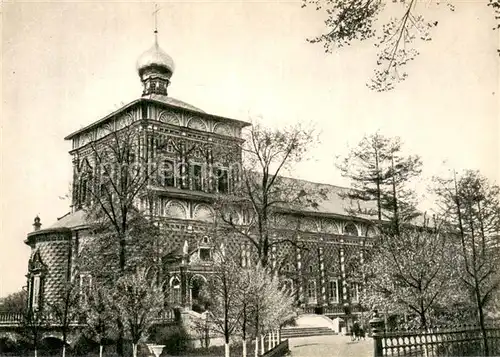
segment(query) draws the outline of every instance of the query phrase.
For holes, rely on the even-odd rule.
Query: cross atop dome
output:
[[[153,46],[142,54],[137,61],[137,70],[144,87],[143,92],[143,96],[154,94],[158,94],[167,95],[167,88],[170,83],[170,79],[174,71],[175,67],[173,59],[165,52],[160,47],[158,43],[158,37],[157,14],[159,10],[155,4],[155,10],[153,13],[155,22],[154,31],[155,42]]]

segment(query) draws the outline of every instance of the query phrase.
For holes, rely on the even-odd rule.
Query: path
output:
[[[289,340],[290,348],[292,357],[373,357],[373,341],[370,337],[365,340],[357,341],[351,341],[351,336],[330,335],[328,336],[320,336],[293,338]]]

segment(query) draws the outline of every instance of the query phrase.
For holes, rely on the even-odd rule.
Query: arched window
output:
[[[356,225],[350,222],[351,223],[347,223],[344,227],[344,235],[354,236],[358,236],[359,234]]]
[[[170,281],[171,303],[176,304],[180,304],[181,302],[181,282],[178,277],[173,277]]]

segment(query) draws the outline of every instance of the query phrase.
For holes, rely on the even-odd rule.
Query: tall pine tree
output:
[[[345,198],[360,201],[376,203],[376,208],[372,210],[361,210],[351,209],[349,213],[353,215],[366,214],[376,216],[379,221],[387,220],[391,221],[391,231],[398,235],[402,224],[412,221],[417,215],[415,193],[407,187],[407,183],[420,175],[422,164],[420,157],[415,155],[405,156],[402,152],[402,144],[399,137],[391,138],[376,133],[370,136],[365,136],[360,142],[341,162],[338,166],[344,177],[351,179],[351,189],[341,195]]]

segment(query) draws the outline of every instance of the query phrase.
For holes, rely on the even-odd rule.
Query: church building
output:
[[[179,308],[192,309],[203,285],[209,275],[214,245],[213,238],[207,233],[215,218],[213,203],[216,195],[231,194],[238,174],[234,168],[242,163],[242,131],[251,124],[240,119],[228,118],[212,114],[168,95],[168,91],[175,68],[173,59],[162,50],[156,39],[154,45],[137,59],[137,72],[143,87],[141,96],[112,113],[69,135],[64,139],[71,142],[70,152],[74,173],[71,211],[44,228],[39,217],[35,218],[33,231],[28,234],[25,242],[31,249],[27,276],[30,307],[37,309],[59,297],[66,282],[76,278],[82,290],[92,287],[92,276],[77,269],[78,248],[88,236],[89,224],[85,218],[85,204],[90,200],[89,189],[97,170],[91,147],[109,134],[130,126],[137,128],[139,148],[136,155],[154,158],[161,150],[171,174],[154,181],[154,214],[165,236],[165,249],[181,251],[182,260],[172,265],[164,277],[168,284],[170,302]],[[366,203],[351,202],[340,195],[346,188],[316,183],[306,182],[313,189],[328,191],[328,198],[320,202],[317,209],[305,209],[292,214],[301,216],[300,225],[294,229],[306,250],[286,244],[270,251],[270,263],[275,264],[280,257],[285,259],[279,273],[283,282],[296,292],[298,306],[305,312],[324,314],[331,318],[360,313],[359,298],[362,286],[354,277],[354,267],[362,264],[366,250],[377,233],[373,217],[349,215],[347,209],[353,206],[366,208]],[[227,239],[225,250],[244,260],[249,256],[250,246],[245,239]],[[276,231],[289,228],[286,220],[276,223]],[[183,171],[188,165],[192,173],[188,178]],[[213,179],[207,177],[214,172]]]

